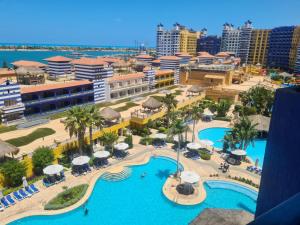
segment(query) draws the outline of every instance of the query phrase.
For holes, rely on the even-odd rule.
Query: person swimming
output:
[[[89,211],[87,210],[89,209],[85,208],[84,213],[85,216],[87,216]]]
[[[144,178],[146,176],[146,172],[145,172],[141,174],[141,178]]]

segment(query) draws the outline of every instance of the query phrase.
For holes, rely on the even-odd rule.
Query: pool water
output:
[[[223,149],[223,143],[222,141],[224,136],[227,131],[230,131],[230,128],[214,127],[216,128],[208,128],[200,131],[198,135],[200,140],[203,139],[208,139],[214,142],[214,147]],[[250,145],[248,147],[246,151],[247,151],[247,155],[255,162],[256,159],[260,160],[258,162],[259,166],[262,166],[264,158],[266,145],[266,140],[258,139],[254,141],[254,146]]]
[[[84,225],[90,224],[97,225],[117,225],[121,224],[136,225],[160,225],[167,224],[182,225],[187,224],[192,220],[205,208],[219,208],[242,209],[255,213],[256,201],[242,193],[221,188],[210,188],[206,183],[207,198],[203,203],[195,206],[180,206],[169,201],[162,193],[162,187],[170,173],[176,172],[176,164],[171,160],[164,158],[152,158],[149,163],[145,165],[132,167],[132,174],[128,179],[117,182],[110,182],[99,179],[96,184],[93,192],[86,204],[70,212],[63,214],[51,216],[34,216],[21,219],[9,224],[12,225]],[[84,215],[84,207],[88,208],[88,215]],[[142,179],[140,175],[146,172],[146,176]]]

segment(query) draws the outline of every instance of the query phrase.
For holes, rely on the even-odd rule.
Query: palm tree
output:
[[[113,132],[105,132],[100,138],[100,139],[103,143],[104,145],[110,149],[112,154],[113,154],[113,144],[117,141],[119,137],[118,134],[117,134]]]
[[[176,108],[178,101],[176,100],[176,96],[172,94],[166,94],[166,96],[162,98],[162,101],[167,109],[167,127],[169,127],[170,123],[170,112],[174,109]]]
[[[246,150],[249,145],[251,144],[253,145],[258,132],[257,132],[256,128],[255,128],[257,124],[252,124],[250,120],[246,117],[242,117],[239,122],[235,124],[233,129],[232,131],[239,143],[239,148],[245,150]]]
[[[192,107],[190,111],[191,117],[193,121],[192,136],[192,142],[196,141],[195,140],[195,127],[196,123],[200,120],[203,112],[203,108],[196,105]]]
[[[225,117],[230,108],[231,104],[231,102],[229,100],[221,99],[219,103],[216,106],[217,116],[220,117]]]
[[[98,109],[95,105],[93,105],[87,108],[88,114],[88,122],[89,132],[90,146],[92,150],[93,144],[92,136],[93,132],[93,128],[96,127],[99,129],[102,129],[104,126],[104,119],[100,114],[99,110]]]
[[[182,119],[176,119],[171,125],[171,126],[168,132],[169,132],[169,135],[173,136],[177,135],[178,137],[178,142],[177,159],[177,168],[176,175],[178,175],[179,171],[179,153],[181,148],[181,144],[183,139],[183,135],[182,134],[189,128],[186,124]]]
[[[74,107],[73,107],[67,111],[67,116],[64,122],[65,126],[65,130],[68,130],[70,137],[75,136],[78,138],[79,151],[81,155],[82,153],[84,142],[84,137],[87,127],[89,123],[89,118],[88,111],[83,107],[76,106]]]

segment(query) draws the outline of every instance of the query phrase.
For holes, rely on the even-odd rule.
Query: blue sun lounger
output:
[[[8,195],[4,197],[6,198],[6,200],[10,203],[8,204],[14,205],[16,203],[14,199],[9,195]]]
[[[25,191],[32,195],[36,193],[28,186],[26,186],[25,189]]]
[[[4,207],[7,208],[9,207],[9,203],[7,201],[3,196],[1,199],[2,200],[0,200]]]
[[[37,187],[36,189],[36,186],[33,184],[32,184],[28,187],[31,189],[36,193],[40,192],[39,191]]]
[[[22,189],[21,189],[18,191],[20,195],[24,198],[31,197],[31,195],[27,193]]]
[[[19,201],[23,200],[24,198],[16,191],[14,192],[13,193],[14,198],[18,200]]]

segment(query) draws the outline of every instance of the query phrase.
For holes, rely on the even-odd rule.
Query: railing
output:
[[[117,92],[123,90],[129,89],[135,87],[148,86],[148,82],[141,82],[143,83],[132,84],[125,86],[120,86],[112,88],[111,87],[111,92]]]

